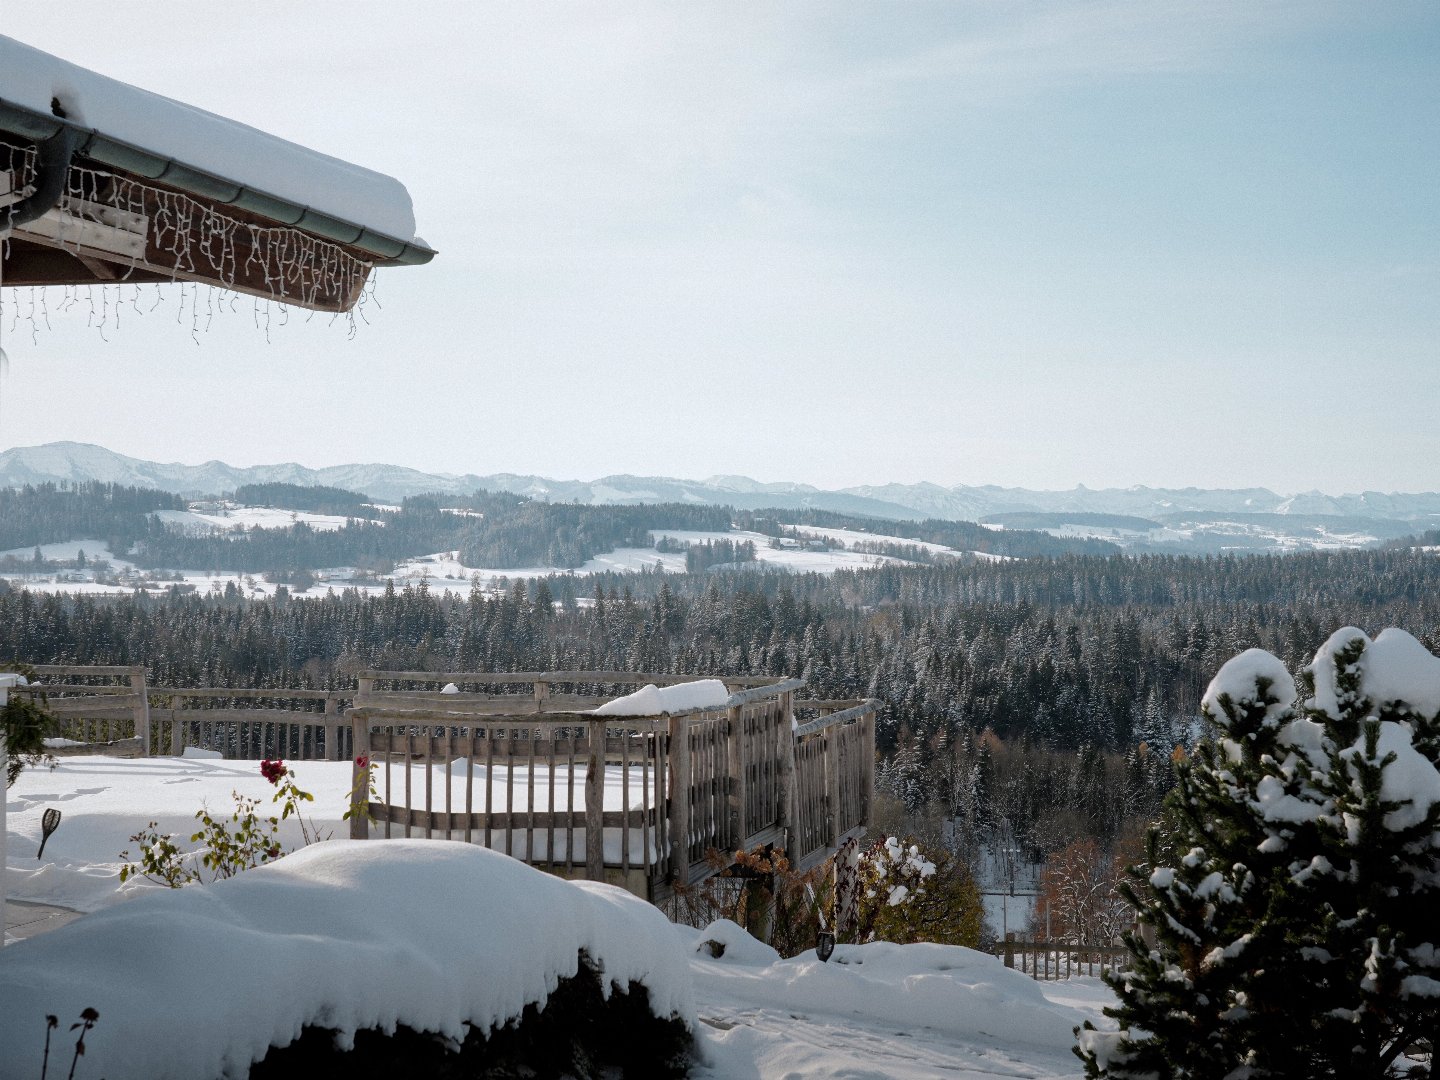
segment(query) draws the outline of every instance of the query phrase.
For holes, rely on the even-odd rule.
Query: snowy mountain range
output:
[[[1195,550],[1193,533],[1251,536],[1251,547],[1272,547],[1276,538],[1297,537],[1299,546],[1353,546],[1440,526],[1440,492],[1280,495],[1267,489],[1132,488],[1043,491],[983,485],[892,484],[828,490],[797,482],[762,483],[743,476],[716,475],[703,480],[618,474],[584,482],[505,473],[491,475],[428,473],[391,464],[349,464],[316,469],[290,463],[238,468],[216,460],[197,465],[144,461],[89,444],[57,442],[0,452],[0,486],[93,480],[156,488],[190,496],[217,495],[243,484],[273,482],[341,487],[389,502],[417,493],[467,494],[481,488],[564,502],[635,504],[661,502],[731,505],[740,508],[808,508],[897,520],[921,518],[979,521],[1079,535],[1094,535],[1142,546]],[[1201,543],[1204,550],[1228,549],[1229,544]],[[1106,521],[1096,515],[1123,516],[1126,520]]]

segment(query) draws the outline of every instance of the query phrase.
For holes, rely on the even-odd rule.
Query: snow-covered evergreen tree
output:
[[[1311,696],[1298,711],[1295,683],[1279,659],[1251,649],[1225,664],[1205,694],[1203,708],[1218,730],[1181,769],[1170,804],[1177,858],[1162,859],[1153,834],[1149,870],[1130,891],[1153,942],[1131,935],[1132,968],[1116,977],[1118,1033],[1081,1030],[1079,1051],[1091,1077],[1352,1077],[1431,1076],[1430,1069],[1404,1056],[1414,1045],[1433,1046],[1440,1027],[1440,931],[1434,919],[1440,886],[1440,661],[1403,630],[1386,630],[1374,640],[1348,627],[1326,641],[1304,675]]]

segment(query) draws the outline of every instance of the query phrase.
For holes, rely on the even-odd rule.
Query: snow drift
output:
[[[527,1005],[545,1001],[561,980],[577,974],[582,949],[609,989],[644,985],[654,1015],[693,1024],[690,976],[666,918],[652,906],[611,885],[563,881],[480,847],[435,840],[337,841],[315,844],[276,862],[212,885],[147,893],[42,936],[5,947],[0,975],[0,1078],[31,1078],[39,1073],[46,1013],[69,1019],[90,1006],[101,1020],[87,1038],[88,1073],[113,1080],[214,1077],[244,1073],[272,1047],[291,1044],[307,1025],[334,1030],[342,1045],[359,1030],[407,1027],[463,1041],[471,1024],[488,1033],[520,1015]]]

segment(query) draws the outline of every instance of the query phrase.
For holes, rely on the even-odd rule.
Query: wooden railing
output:
[[[306,689],[207,687],[156,687],[147,685],[147,668],[137,666],[40,665],[31,668],[37,680],[15,691],[44,697],[60,737],[84,744],[128,747],[146,755],[179,755],[187,745],[215,751],[232,758],[289,758],[297,760],[343,760],[351,755],[349,725],[341,715],[341,703],[355,699],[353,692]],[[236,707],[239,701],[255,703]]]
[[[191,688],[154,687],[149,690],[150,715],[162,753],[180,754],[187,745],[218,752],[231,759],[287,758],[294,760],[344,760],[352,755],[349,725],[341,713],[341,703],[355,699],[354,693],[313,689],[203,687]],[[254,702],[240,707],[230,702]]]
[[[365,759],[373,765],[376,789],[366,814],[352,816],[352,835],[438,836],[485,844],[556,872],[591,877],[640,875],[648,894],[701,880],[715,871],[713,853],[781,846],[801,871],[821,861],[868,825],[874,785],[874,701],[795,701],[803,682],[762,677],[721,677],[731,695],[725,706],[662,717],[596,717],[588,711],[637,685],[686,683],[699,677],[625,672],[359,672],[355,690],[147,686],[145,668],[51,665],[34,669],[42,681],[20,692],[43,693],[65,736],[86,744],[125,742],[136,753],[177,755],[191,745],[236,758]]]
[[[106,743],[133,743],[136,752],[149,755],[153,750],[145,667],[140,666],[36,665],[29,670],[37,678],[28,685],[14,687],[10,692],[45,697],[47,710],[56,721],[56,736],[83,744]]]
[[[868,824],[873,791],[875,702],[795,702],[800,680],[725,679],[735,689],[725,706],[654,718],[598,717],[583,711],[610,699],[585,688],[690,681],[691,677],[608,672],[490,673],[364,672],[352,718],[358,792],[373,769],[374,792],[368,813],[352,816],[352,836],[440,836],[484,844],[557,872],[595,877],[639,875],[652,898],[715,873],[713,856],[769,844],[786,848],[802,870],[819,862]],[[442,694],[429,689],[376,689],[376,682],[516,687],[510,695]],[[796,711],[821,714],[798,728],[792,725]]]
[[[500,717],[465,717],[453,711],[362,706],[350,711],[356,754],[353,778],[357,793],[373,782],[368,811],[351,817],[351,838],[419,836],[479,843],[547,869],[599,878],[608,860],[624,872],[662,866],[668,871],[669,837],[665,812],[669,774],[665,718],[600,718],[579,713],[558,713],[536,718]],[[619,788],[618,807],[607,808],[607,782],[613,778]]]
[[[1106,970],[1116,971],[1124,966],[1129,956],[1128,950],[1122,946],[1078,945],[1072,942],[1056,942],[1028,940],[1012,932],[995,945],[994,954],[1002,958],[1006,967],[1016,968],[1038,980],[1054,980],[1067,979],[1075,975],[1095,975]]]
[[[800,702],[798,706],[818,709],[822,715],[794,729],[794,813],[790,828],[790,863],[802,873],[829,855],[849,839],[862,835],[870,820],[874,789],[875,702]]]

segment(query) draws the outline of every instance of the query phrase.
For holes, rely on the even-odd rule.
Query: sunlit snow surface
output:
[[[7,896],[92,912],[151,886],[142,881],[119,882],[122,849],[138,860],[138,847],[128,839],[152,820],[186,852],[199,846],[188,841],[196,829],[194,814],[202,805],[229,814],[236,793],[260,800],[263,813],[271,813],[274,790],[260,775],[258,762],[192,758],[120,759],[84,756],[60,758],[57,767],[28,769],[8,792]],[[297,785],[315,796],[305,808],[320,832],[348,837],[349,824],[342,820],[351,787],[350,762],[291,762]],[[469,794],[476,809],[484,809],[487,791],[495,811],[526,807],[530,778],[524,770],[476,764]],[[534,783],[537,810],[545,808],[552,796],[557,810],[585,808],[585,765],[579,762],[572,772],[562,761],[553,774],[544,766],[537,766]],[[606,767],[605,809],[636,809],[655,804],[655,777],[632,765],[627,779],[618,765]],[[429,780],[435,806],[445,807],[447,786],[456,811],[465,808],[467,780],[463,761],[431,768]],[[374,778],[379,796],[402,800],[406,767],[376,765]],[[62,825],[46,845],[43,864],[34,858],[41,836],[41,815],[50,806],[62,811]],[[489,847],[521,856],[527,841],[526,831],[518,828],[509,835],[493,829]],[[622,851],[620,827],[604,829],[605,858],[618,864]],[[285,845],[298,846],[301,837],[294,817],[281,824]],[[427,779],[423,765],[410,766],[412,791],[424,792]],[[532,835],[537,859],[548,854],[549,834],[541,828]],[[646,834],[632,827],[628,853],[639,859]],[[584,833],[574,836],[572,858],[584,862]],[[556,858],[565,858],[564,837],[557,836]]]
[[[307,1023],[334,1030],[341,1040],[361,1029],[407,1026],[460,1042],[473,1024],[486,1031],[518,1016],[527,1004],[544,1001],[560,979],[575,974],[582,949],[612,985],[645,984],[654,1013],[692,1021],[692,986],[668,922],[656,908],[612,885],[563,881],[499,854],[457,841],[332,841],[318,844],[223,882],[177,890],[157,890],[4,949],[0,964],[0,1078],[31,1077],[42,1054],[45,1013],[71,1018],[89,1006],[101,1019],[87,1040],[87,1074],[116,1080],[240,1076],[273,1045],[287,1045]]]
[[[301,523],[315,531],[335,531],[343,528],[348,521],[359,519],[338,515],[331,515],[264,507],[237,507],[202,512],[194,509],[182,511],[166,510],[154,511],[153,515],[169,526],[185,531],[206,532],[224,532],[254,528],[271,529],[284,529]]]
[[[639,978],[652,988],[658,1006],[693,1018],[701,1061],[692,1075],[717,1080],[802,1078],[1079,1077],[1083,1070],[1070,1051],[1070,1029],[1114,999],[1095,978],[1041,985],[971,950],[940,946],[843,946],[826,966],[809,953],[785,962],[732,927],[671,928],[646,905],[606,887],[564,883],[477,848],[437,841],[331,841],[221,884],[172,892],[141,884],[117,891],[118,850],[150,817],[188,835],[196,805],[228,806],[231,788],[266,799],[271,791],[253,761],[77,759],[24,773],[10,793],[9,896],[101,908],[98,914],[6,949],[0,959],[0,1078],[37,1076],[45,1013],[67,1019],[90,1005],[102,1016],[87,1042],[86,1076],[212,1075],[212,1064],[255,1056],[272,1039],[285,1040],[308,1018],[342,1029],[397,1020],[448,1029],[464,1011],[481,1020],[512,1014],[517,1004],[542,992],[583,942],[615,978]],[[300,785],[315,793],[316,824],[337,830],[348,787],[349,763],[300,763],[294,765]],[[38,867],[39,816],[47,805],[66,811]],[[717,936],[735,943],[717,960],[701,944]]]

